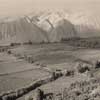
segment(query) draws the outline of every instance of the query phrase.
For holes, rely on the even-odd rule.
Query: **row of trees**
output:
[[[62,39],[61,41],[66,43],[70,45],[81,47],[94,48],[100,48],[100,40],[99,39],[95,40],[97,39],[84,38],[68,38],[66,39]]]

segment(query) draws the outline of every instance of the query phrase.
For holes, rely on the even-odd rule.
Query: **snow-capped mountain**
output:
[[[51,31],[52,28],[57,26],[58,22],[63,19],[69,20],[74,26],[77,32],[80,37],[87,37],[96,36],[100,36],[100,19],[99,15],[95,15],[95,13],[89,12],[85,11],[87,12],[68,12],[64,10],[60,11],[50,11],[46,13],[46,11],[43,15],[39,16],[38,17],[39,21],[36,23],[37,25],[38,26],[42,28],[42,29],[47,31]]]
[[[15,42],[26,42],[30,40],[37,43],[44,42],[60,42],[62,38],[81,37],[87,37],[100,36],[100,17],[95,15],[94,13],[86,12],[69,12],[65,10],[58,11],[54,11],[49,10],[40,12],[34,14],[34,13],[27,15],[25,15],[20,17],[12,18],[8,18],[10,17],[0,20],[0,40],[9,40]]]

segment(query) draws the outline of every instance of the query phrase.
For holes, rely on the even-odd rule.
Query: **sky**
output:
[[[18,16],[30,13],[36,11],[38,10],[36,9],[64,9],[73,10],[77,10],[81,9],[95,11],[93,12],[98,12],[100,7],[100,0],[0,0],[0,17],[14,16]]]

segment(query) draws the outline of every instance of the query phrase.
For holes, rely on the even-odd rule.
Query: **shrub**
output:
[[[10,45],[11,47],[21,45],[21,43],[10,43]]]
[[[25,92],[24,93],[24,89],[18,89],[16,92],[17,97],[18,97],[22,96]]]
[[[80,73],[83,73],[90,70],[91,69],[87,66],[84,66],[84,64],[80,63],[79,64],[77,67],[77,71]]]
[[[100,68],[100,62],[98,61],[96,61],[95,68]]]
[[[33,43],[30,39],[27,44],[32,45]]]
[[[9,49],[7,52],[8,54],[12,54],[12,53]]]
[[[73,76],[74,74],[74,70],[69,70],[66,72],[66,76]]]

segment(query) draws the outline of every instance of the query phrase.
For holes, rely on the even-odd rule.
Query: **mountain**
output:
[[[39,12],[35,14],[31,14],[19,17],[13,18],[5,18],[1,20],[0,21],[0,43],[4,43],[19,42],[23,43],[26,42],[31,41],[35,43],[46,42],[59,42],[63,39],[65,38],[80,37],[95,37],[100,36],[100,17],[95,15],[95,13],[85,12],[69,12],[65,10],[57,11],[52,11],[46,10],[48,11],[43,11],[39,13]]]
[[[78,13],[80,12],[74,14],[73,13],[69,19],[71,22],[72,23],[74,24],[75,28],[76,29],[79,36],[82,37],[93,37],[96,36],[94,37],[100,36],[100,15],[98,15],[92,12],[93,13],[87,12],[82,13],[84,12]]]
[[[25,17],[24,18],[20,18],[16,20],[3,22],[4,23],[0,23],[0,39],[4,41],[5,39],[5,41],[14,42],[23,42],[21,43],[31,41],[33,42],[37,42],[35,43],[40,42],[38,43],[45,41],[43,42],[48,42],[47,36],[45,35],[47,35],[45,31],[44,31],[34,24],[33,23],[29,23]]]
[[[59,21],[64,19],[68,20],[69,19],[65,18],[69,16],[67,12],[66,14],[63,10],[63,12],[61,11],[62,12],[58,11],[57,12],[55,11],[48,11],[39,16],[37,16],[38,20],[36,23],[37,25],[38,26],[47,31],[49,31],[53,28],[51,27],[56,27],[56,26],[58,22]],[[34,23],[34,22],[33,21],[33,23]]]
[[[74,26],[70,23],[72,22],[70,22],[62,17],[59,18],[58,14],[56,17],[56,14],[53,14],[51,15],[47,18],[42,20],[42,18],[40,18],[44,15],[39,16],[41,17],[34,16],[30,17],[31,16],[26,16],[19,18],[13,20],[8,18],[9,19],[4,20],[1,22],[0,23],[0,40],[4,42],[5,40],[8,43],[13,43],[11,42],[17,43],[15,42],[22,43],[26,42],[31,41],[35,43],[46,42],[60,42],[62,38],[66,38],[70,36],[75,33],[74,32],[73,30]],[[44,18],[47,16],[46,14]],[[52,20],[49,19],[53,18],[52,19]],[[45,28],[45,29],[43,28],[44,26]],[[46,24],[43,23],[45,22]],[[55,19],[55,23],[54,21]],[[46,25],[47,24],[49,25]],[[46,29],[48,30],[45,30]]]
[[[62,11],[48,11],[37,17],[39,20],[40,21],[36,22],[37,26],[38,26],[44,30],[47,31],[51,31],[52,25],[54,28],[57,24],[57,22],[63,19],[65,19],[69,21],[74,25],[75,29],[76,30],[79,37],[93,37],[100,36],[100,15],[96,13],[87,11],[71,12],[69,12],[65,10],[60,10]]]
[[[51,31],[49,36],[52,43],[53,42],[58,42],[62,40],[63,39],[70,38],[77,37],[77,34],[73,24],[69,21],[65,19],[63,19],[59,21],[55,24],[57,24]]]
[[[70,21],[69,22],[67,18],[65,18],[67,19],[63,18],[68,16],[68,14],[63,12],[54,12],[53,10],[53,14],[51,11],[49,12],[46,13],[46,12],[41,15],[37,17],[38,20],[34,22],[33,20],[32,23],[34,23],[39,27],[43,29],[45,31],[46,31],[48,36],[49,42],[60,42],[62,39],[76,37],[77,35],[77,34],[75,30],[74,26]]]

